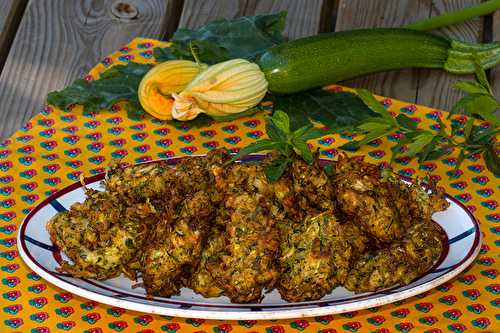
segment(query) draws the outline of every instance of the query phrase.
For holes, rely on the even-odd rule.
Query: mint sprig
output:
[[[391,164],[397,156],[417,157],[420,164],[426,161],[438,159],[454,149],[459,149],[459,154],[455,167],[456,171],[465,159],[477,154],[482,154],[488,169],[495,175],[500,175],[500,159],[497,152],[499,143],[496,142],[495,137],[500,134],[499,121],[493,113],[499,108],[499,103],[493,95],[485,73],[480,66],[477,66],[476,81],[459,81],[455,84],[456,88],[464,91],[468,94],[458,101],[451,111],[449,117],[463,109],[470,117],[463,129],[463,138],[457,136],[458,127],[454,126],[448,127],[438,118],[440,129],[436,132],[418,128],[417,123],[405,115],[401,114],[393,118],[373,96],[370,92],[362,89],[357,90],[358,95],[369,108],[380,115],[380,117],[367,119],[354,129],[354,133],[360,133],[364,135],[362,139],[349,142],[339,148],[346,150],[356,150],[361,146],[381,137],[397,132],[404,135],[397,144],[391,148]],[[474,125],[474,118],[484,119],[490,123],[490,127],[485,129],[480,126]]]
[[[293,159],[293,154],[297,154],[309,164],[314,163],[314,157],[306,141],[327,135],[327,131],[317,128],[312,125],[306,125],[294,131],[291,130],[289,117],[285,112],[278,110],[271,116],[266,117],[266,131],[269,138],[257,141],[243,148],[230,160],[226,164],[230,164],[244,156],[262,151],[269,150],[276,152],[279,155],[273,160],[271,164],[266,166],[265,173],[267,178],[271,181],[276,181],[285,173]]]

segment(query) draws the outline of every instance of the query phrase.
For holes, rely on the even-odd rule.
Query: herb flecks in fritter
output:
[[[315,216],[308,217],[303,221],[280,223],[282,235],[280,264],[281,272],[278,288],[283,299],[292,302],[314,300],[318,299],[329,293],[335,286],[341,284],[346,278],[350,263],[351,247],[343,237],[341,227],[331,212],[326,212]]]
[[[52,240],[73,262],[63,262],[59,269],[76,277],[103,279],[114,277],[122,272],[131,278],[141,271],[147,294],[168,297],[179,293],[181,287],[189,287],[205,297],[227,296],[235,303],[261,302],[264,293],[277,287],[283,298],[293,302],[315,300],[327,294],[338,284],[356,292],[364,292],[408,283],[429,269],[442,252],[441,230],[429,219],[435,211],[444,210],[448,205],[443,193],[432,184],[425,191],[418,185],[406,185],[388,171],[381,172],[377,166],[353,158],[341,157],[330,177],[315,161],[311,166],[295,155],[288,169],[278,181],[270,182],[264,171],[267,165],[273,165],[273,157],[260,163],[226,164],[231,157],[226,149],[209,152],[206,158],[185,158],[173,166],[166,162],[138,165],[127,168],[111,167],[104,182],[106,193],[88,190],[86,202],[73,205],[69,211],[56,215],[47,226]]]
[[[403,240],[395,242],[386,247],[380,249],[369,251],[361,256],[354,264],[348,276],[344,286],[348,289],[358,293],[378,290],[396,285],[407,285],[413,280],[429,270],[441,254],[444,241],[442,231],[433,222],[424,222],[420,223],[416,223],[407,230],[407,235]]]
[[[196,270],[189,279],[188,286],[196,292],[206,297],[217,297],[223,294],[224,290],[218,287],[212,275],[208,270],[208,266],[218,261],[218,256],[224,251],[225,245],[225,241],[224,237],[221,233],[221,230],[217,227],[213,227],[208,237],[207,242],[201,254],[201,260]]]
[[[217,213],[217,224],[223,226],[226,244],[224,252],[220,255],[219,260],[208,265],[208,269],[218,285],[233,302],[241,303],[260,302],[263,290],[272,289],[279,275],[277,264],[277,259],[279,255],[279,232],[275,225],[280,213],[280,209],[268,194],[270,187],[261,166],[236,164],[228,168],[215,166],[211,169],[214,174],[217,191],[221,194],[222,204]]]
[[[56,215],[47,225],[47,229],[51,237],[52,242],[57,246],[72,260],[73,264],[66,262],[62,264],[59,270],[71,274],[76,277],[102,279],[112,278],[123,272],[128,276],[134,278],[136,270],[138,257],[141,252],[152,225],[155,221],[155,210],[148,202],[131,205],[126,205],[106,192],[100,192],[93,190],[86,190],[87,198],[84,203],[76,203],[67,211]]]
[[[208,195],[204,191],[200,191],[191,196],[186,197],[183,203],[178,218],[173,222],[169,221],[165,223],[165,227],[157,229],[144,251],[142,262],[142,269],[144,284],[148,294],[168,297],[177,294],[184,283],[197,268],[209,228],[209,222],[214,211]]]

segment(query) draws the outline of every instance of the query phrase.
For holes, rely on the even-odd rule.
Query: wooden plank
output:
[[[419,77],[418,92],[416,103],[426,105],[441,109],[448,110],[464,95],[452,86],[458,80],[463,80],[472,79],[474,76],[456,76],[440,71],[422,70]],[[482,18],[476,18],[460,24],[450,26],[436,31],[435,32],[458,40],[470,42],[480,42],[482,39]],[[432,0],[431,16],[439,15],[443,13],[478,4],[482,0]]]
[[[20,22],[25,8],[28,0],[1,0],[0,3],[0,71],[1,71],[11,45]]]
[[[335,31],[364,28],[385,27],[396,27],[428,17],[430,1],[396,0],[339,0]],[[377,94],[388,96],[414,103],[416,99],[418,80],[418,70],[412,70],[410,69],[373,74],[356,79],[347,81],[340,83],[352,87],[359,87],[367,89]]]
[[[315,35],[319,32],[328,31],[331,15],[322,16],[322,13],[328,13],[333,5],[331,1],[309,0],[281,1],[269,1],[263,0],[254,2],[255,7],[248,7],[246,13],[248,15],[275,13],[282,11],[287,11],[287,16],[284,34],[290,39],[295,39]]]
[[[164,21],[169,19],[167,9],[169,1],[159,0],[122,0],[136,8],[139,14],[133,19],[121,19],[112,15],[110,7],[115,1],[84,0],[80,1],[52,0],[37,0],[29,3],[0,78],[0,103],[3,107],[0,116],[0,137],[7,137],[29,119],[43,107],[47,93],[54,90],[63,88],[76,78],[82,76],[106,55],[138,36],[158,38],[163,34]]]
[[[491,70],[490,75],[493,92],[496,97],[500,99],[500,65],[498,65],[493,69]],[[492,40],[495,41],[500,42],[500,11],[496,11],[493,16],[492,29]],[[497,111],[497,116],[500,116],[500,111]]]
[[[196,0],[186,0],[179,24],[179,27],[186,28],[196,28],[213,20],[221,18],[234,18],[239,16],[276,13],[285,10],[289,13],[286,20],[285,35],[291,39],[312,35],[324,30],[326,25],[328,25],[327,17],[322,17],[322,10],[328,11],[333,1],[317,0],[298,0],[294,1],[278,0],[241,0],[235,1],[213,0],[206,0],[201,3]]]

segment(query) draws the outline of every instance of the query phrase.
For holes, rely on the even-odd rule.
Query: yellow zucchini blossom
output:
[[[205,113],[212,116],[224,116],[245,111],[255,106],[262,100],[266,93],[268,84],[265,78],[264,73],[260,70],[259,66],[244,59],[235,59],[216,64],[209,67],[198,75],[179,93],[171,93],[174,100],[172,108],[172,117],[179,120],[191,120],[201,113]]]
[[[174,101],[172,98],[172,94],[181,92],[200,72],[207,68],[207,65],[197,63],[192,61],[184,60],[167,61],[153,67],[144,77],[139,84],[138,95],[140,103],[144,110],[156,118],[163,120],[168,120],[172,119],[172,109]]]

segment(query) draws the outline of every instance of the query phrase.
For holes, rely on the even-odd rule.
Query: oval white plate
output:
[[[144,288],[131,288],[136,283],[124,277],[101,281],[74,278],[56,271],[61,258],[69,259],[55,249],[46,230],[46,223],[57,213],[68,209],[74,202],[82,202],[86,199],[81,183],[74,183],[49,197],[33,209],[23,222],[18,233],[18,245],[21,257],[33,271],[49,282],[74,294],[106,304],[132,310],[171,316],[211,319],[241,320],[248,319],[279,319],[318,316],[353,311],[377,306],[401,300],[427,291],[453,278],[473,262],[480,249],[481,235],[478,224],[472,214],[459,202],[449,196],[450,207],[445,211],[434,214],[433,220],[439,224],[448,236],[448,247],[432,269],[409,285],[402,287],[395,287],[371,293],[355,294],[341,287],[334,289],[332,293],[317,301],[290,303],[283,301],[276,290],[266,295],[261,304],[232,304],[227,297],[205,298],[184,287],[181,294],[170,298],[154,297],[146,297]],[[85,179],[87,186],[96,189],[102,189],[100,182],[104,177],[104,173]],[[168,160],[173,166],[179,159]],[[249,159],[260,159],[260,155]]]

